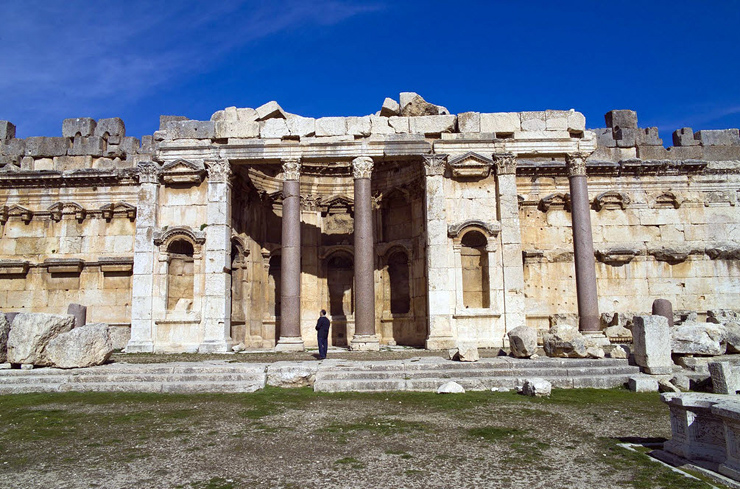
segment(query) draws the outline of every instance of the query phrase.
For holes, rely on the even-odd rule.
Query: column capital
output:
[[[428,155],[423,155],[424,164],[425,172],[427,176],[443,175],[446,167],[446,163],[448,155],[444,154],[432,154]]]
[[[496,174],[516,174],[516,169],[517,163],[515,155],[512,153],[496,153],[492,155],[496,166]]]
[[[586,159],[591,155],[588,153],[578,152],[576,153],[571,153],[566,155],[566,165],[569,177],[572,176],[586,176]]]
[[[283,179],[285,181],[296,181],[300,180],[301,163],[299,158],[295,158],[291,159],[285,159],[280,162],[282,163]]]
[[[374,165],[372,158],[366,156],[362,156],[356,158],[352,160],[353,175],[355,179],[371,178],[371,176]]]
[[[208,178],[209,182],[218,183],[229,183],[232,173],[230,164],[228,160],[214,160],[212,161],[207,161],[206,163],[208,174]]]
[[[158,183],[159,171],[159,166],[149,160],[144,162],[140,162],[137,164],[137,168],[139,176],[139,183],[151,183],[155,184]]]

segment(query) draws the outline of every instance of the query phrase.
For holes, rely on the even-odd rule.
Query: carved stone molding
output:
[[[301,167],[301,163],[299,159],[292,159],[288,160],[282,160],[283,181],[296,181],[300,180]]]
[[[30,265],[28,261],[20,260],[0,260],[0,276],[26,276],[28,272]]]
[[[554,193],[556,194],[551,194],[541,199],[537,208],[543,212],[547,212],[552,209],[555,210],[563,210],[570,211],[571,208],[570,195],[566,193]]]
[[[139,182],[141,183],[154,184],[158,183],[158,178],[160,169],[156,163],[152,162],[140,162],[137,164],[137,168],[139,176]]]
[[[372,158],[362,156],[364,157],[358,157],[353,160],[352,161],[353,177],[356,179],[371,178],[372,173],[374,165]]]
[[[586,176],[586,160],[590,155],[587,153],[574,153],[566,155],[566,166],[569,177],[576,176]]]
[[[648,249],[648,253],[654,257],[658,261],[665,262],[672,265],[686,261],[691,253],[691,249],[686,249],[682,247],[677,248],[661,247],[661,248]]]
[[[501,175],[508,174],[516,174],[517,163],[515,155],[511,153],[501,153],[493,155],[493,159],[496,167],[496,172]]]
[[[133,271],[133,257],[102,257],[97,261],[101,271],[104,275],[113,274],[131,274]]]
[[[123,202],[118,202],[104,205],[100,209],[101,215],[105,220],[110,222],[116,214],[120,214],[124,215],[132,222],[136,219],[136,206]]]
[[[603,209],[611,210],[618,209],[624,210],[631,202],[630,198],[626,195],[616,191],[608,191],[600,194],[595,198],[592,205],[595,211],[600,211]]]
[[[74,216],[77,221],[82,222],[86,217],[88,212],[80,204],[73,202],[58,202],[48,207],[50,218],[55,221],[59,222],[65,214]]]
[[[186,226],[178,226],[169,228],[163,231],[155,231],[153,238],[154,245],[160,246],[178,237],[184,238],[195,244],[201,244],[205,243],[205,232],[201,231],[195,231]]]
[[[469,227],[475,227],[483,229],[490,236],[497,236],[500,231],[501,227],[500,223],[496,222],[488,222],[472,219],[474,220],[468,220],[453,224],[448,225],[448,237],[455,238],[461,234],[463,230]]]
[[[678,198],[673,192],[663,192],[655,198],[655,207],[660,208],[672,208],[677,209],[681,206],[682,202]]]
[[[228,160],[215,160],[206,162],[209,182],[220,183],[229,183],[231,175],[232,175],[231,166]]]
[[[43,266],[47,268],[48,273],[53,274],[80,274],[86,263],[82,259],[72,258],[53,258],[44,260]]]
[[[621,266],[631,262],[639,253],[638,251],[625,248],[613,248],[615,249],[599,250],[595,251],[595,255],[598,261],[613,266]]]
[[[162,165],[161,176],[164,183],[169,184],[183,184],[198,185],[203,179],[206,172],[203,162],[197,161],[191,161],[179,159]]]
[[[451,170],[453,177],[460,178],[481,179],[488,176],[493,165],[493,160],[473,152],[469,152],[449,160],[448,164]]]
[[[433,154],[429,155],[423,155],[424,166],[426,175],[429,176],[444,175],[448,155],[444,154]]]

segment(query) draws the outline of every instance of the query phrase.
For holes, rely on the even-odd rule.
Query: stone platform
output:
[[[283,387],[311,386],[318,392],[431,391],[436,391],[439,386],[451,380],[459,383],[467,390],[513,389],[523,384],[525,378],[539,377],[550,381],[555,388],[611,388],[625,385],[630,377],[639,376],[639,368],[622,359],[558,359],[554,358],[520,359],[505,357],[486,358],[474,363],[455,362],[436,357],[419,357],[400,360],[361,361],[334,359],[319,361],[282,361],[270,363],[239,363],[219,360],[215,361],[142,364],[115,363],[91,368],[66,370],[50,368],[28,370],[0,369],[0,394],[43,392],[155,392],[159,393],[234,392],[253,392],[269,385]]]

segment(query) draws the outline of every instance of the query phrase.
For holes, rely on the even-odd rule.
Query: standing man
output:
[[[328,344],[328,336],[330,325],[330,321],[326,316],[326,312],[323,308],[320,312],[320,318],[318,319],[316,327],[318,343],[319,353],[319,359],[325,359],[327,354]]]

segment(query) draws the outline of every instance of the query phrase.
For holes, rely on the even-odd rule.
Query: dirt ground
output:
[[[253,394],[213,395],[95,394],[74,393],[0,396],[0,488],[171,488],[214,489],[267,487],[304,488],[347,487],[397,488],[470,487],[540,488],[647,487],[710,487],[669,471],[645,455],[621,448],[620,441],[659,442],[670,436],[668,411],[656,394],[636,394],[621,390],[557,390],[550,399],[527,398],[513,393],[476,392],[457,395],[439,395],[431,393],[317,394],[308,389],[268,389]]]

